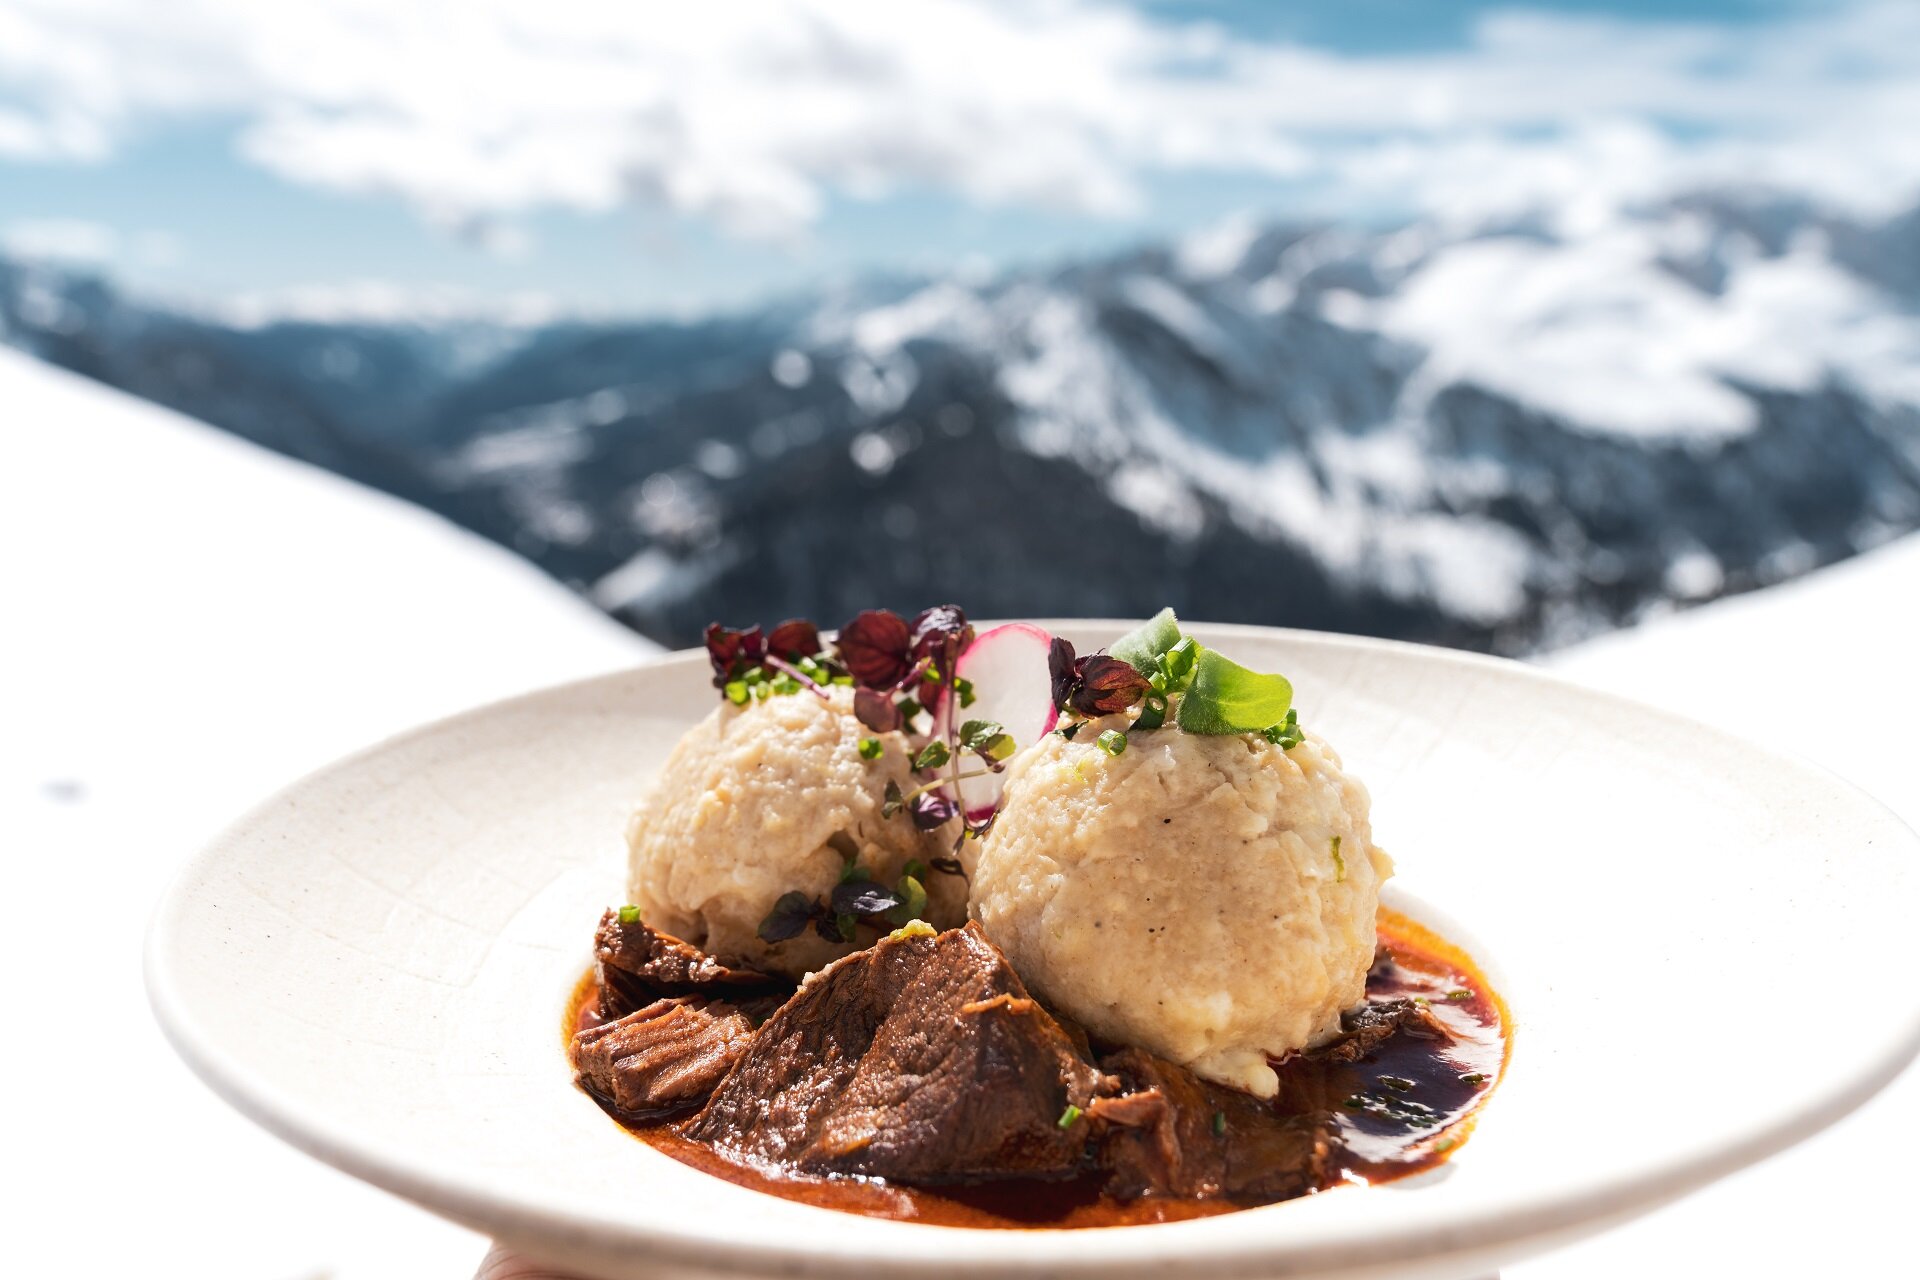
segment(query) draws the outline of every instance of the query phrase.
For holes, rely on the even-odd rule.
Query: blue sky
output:
[[[1523,6],[1408,0],[1282,5],[1224,0],[1063,1],[1046,10],[979,0],[908,6],[774,4],[737,23],[682,14],[668,30],[635,5],[542,6],[475,0],[458,31],[363,0],[326,0],[300,16],[244,0],[191,0],[157,17],[135,0],[72,14],[57,0],[0,0],[0,249],[93,262],[147,291],[202,299],[271,299],[375,285],[401,296],[545,300],[562,307],[631,312],[708,310],[846,272],[1051,258],[1177,233],[1236,215],[1384,220],[1419,214],[1470,218],[1580,198],[1641,199],[1693,182],[1774,181],[1839,201],[1894,203],[1911,196],[1920,161],[1906,144],[1867,135],[1911,132],[1915,54],[1893,48],[1917,6],[1863,2],[1817,8],[1758,0],[1625,0]]]

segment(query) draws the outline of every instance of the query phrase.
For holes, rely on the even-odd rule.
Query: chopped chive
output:
[[[1062,1112],[1057,1122],[1057,1126],[1063,1130],[1072,1127],[1083,1115],[1083,1110],[1076,1105],[1069,1103]]]
[[[1342,837],[1334,834],[1331,838],[1331,853],[1336,869],[1336,883],[1344,882],[1346,871],[1346,866],[1341,851]]]
[[[640,922],[641,916],[640,908],[636,905],[628,904],[618,908],[618,921],[624,925],[632,925]]]
[[[1384,1087],[1401,1092],[1408,1092],[1414,1089],[1415,1085],[1413,1081],[1403,1077],[1383,1075],[1378,1078],[1378,1082]]]
[[[870,761],[880,758],[884,750],[882,742],[877,738],[862,738],[858,744],[858,752],[861,758]]]
[[[1486,1073],[1474,1072],[1460,1076],[1460,1082],[1472,1086],[1476,1086],[1485,1083],[1489,1077]]]
[[[1212,1118],[1212,1131],[1217,1136],[1224,1136],[1227,1126],[1227,1119],[1224,1111],[1214,1111]]]
[[[1124,753],[1128,744],[1127,734],[1123,731],[1110,729],[1101,733],[1097,740],[1099,746],[1107,754],[1112,757],[1117,757]]]
[[[1461,1003],[1470,1001],[1475,998],[1475,993],[1467,989],[1457,989],[1447,993],[1446,1000],[1452,1003]]]
[[[724,687],[724,694],[730,702],[736,705],[744,705],[750,700],[747,686],[743,680],[729,680]]]

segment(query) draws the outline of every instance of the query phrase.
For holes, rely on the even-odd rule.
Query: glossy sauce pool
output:
[[[1384,959],[1368,977],[1368,1000],[1423,999],[1454,1036],[1450,1043],[1396,1034],[1369,1056],[1349,1065],[1294,1060],[1277,1065],[1282,1087],[1275,1104],[1287,1111],[1326,1111],[1334,1115],[1332,1158],[1325,1190],[1345,1183],[1377,1183],[1418,1173],[1443,1161],[1468,1137],[1476,1110],[1499,1081],[1508,1053],[1510,1019],[1503,1003],[1466,953],[1410,919],[1382,909],[1377,928]],[[683,1164],[757,1191],[843,1212],[933,1224],[981,1228],[1093,1228],[1212,1216],[1255,1206],[1252,1202],[1151,1197],[1127,1201],[1102,1194],[1099,1173],[1063,1182],[1016,1180],[965,1187],[916,1188],[859,1178],[806,1176],[737,1163],[679,1135],[675,1128],[684,1115],[642,1120],[609,1113],[630,1133]],[[575,991],[564,1029],[568,1035],[599,1022],[597,988],[590,972]]]

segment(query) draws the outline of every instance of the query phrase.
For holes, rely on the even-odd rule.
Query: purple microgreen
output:
[[[910,816],[916,828],[923,830],[934,830],[956,816],[957,807],[952,799],[937,791],[929,790],[916,795],[909,803]]]
[[[886,694],[873,689],[862,687],[855,690],[854,699],[854,713],[861,724],[877,733],[884,733],[900,729],[903,723],[901,712]]]
[[[820,653],[823,648],[818,630],[814,624],[806,620],[792,619],[780,624],[766,637],[766,651],[773,656],[793,662],[811,658]]]
[[[791,891],[779,897],[773,909],[758,927],[759,938],[771,945],[799,935],[815,918],[816,906],[806,895],[797,891]]]
[[[887,912],[901,905],[904,900],[901,895],[870,879],[856,879],[836,886],[830,897],[830,909],[837,915],[871,916]]]
[[[705,644],[714,674],[713,683],[715,687],[724,689],[730,681],[741,678],[749,670],[758,666],[766,652],[765,641],[758,626],[743,630],[730,629],[714,622],[705,631]]]
[[[1053,636],[1049,652],[1049,666],[1052,685],[1053,704],[1057,708],[1066,710],[1076,679],[1076,655],[1073,645],[1062,637]]]
[[[836,644],[840,661],[858,685],[872,689],[893,689],[913,668],[913,631],[899,615],[886,610],[868,610],[859,614],[839,630]]]
[[[948,856],[933,859],[931,863],[932,870],[942,874],[965,877],[964,867],[957,857]]]

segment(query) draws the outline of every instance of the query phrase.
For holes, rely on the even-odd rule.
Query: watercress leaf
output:
[[[965,748],[977,750],[981,745],[992,738],[1005,732],[1003,725],[996,721],[977,719],[964,721],[960,728],[960,741]]]
[[[1139,627],[1123,636],[1108,648],[1109,653],[1133,666],[1144,675],[1156,669],[1160,657],[1174,647],[1182,637],[1174,612],[1170,607],[1163,609]]]
[[[1282,675],[1258,673],[1239,665],[1209,649],[1202,649],[1196,658],[1192,685],[1181,699],[1176,717],[1179,727],[1187,732],[1208,735],[1259,732],[1284,721],[1291,704],[1292,686]]]

